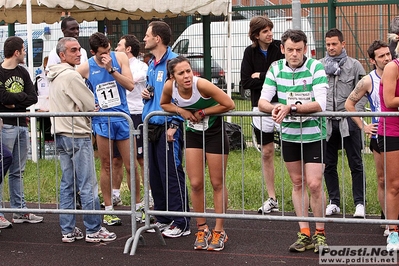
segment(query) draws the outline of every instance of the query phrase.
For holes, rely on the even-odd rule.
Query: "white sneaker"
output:
[[[116,239],[117,238],[115,233],[111,232],[108,231],[105,227],[101,227],[99,231],[91,234],[86,234],[86,242],[97,243],[101,241],[106,242],[112,241]]]
[[[169,224],[166,224],[158,222],[157,222],[154,224],[153,225],[157,226],[159,228],[160,232],[162,232],[168,229],[171,225],[173,221]],[[153,228],[146,230],[146,232],[150,233],[154,233],[157,231]]]
[[[144,203],[143,201],[139,203],[138,207],[136,207],[136,222],[141,222],[144,211]]]
[[[0,216],[0,229],[10,228],[12,227],[12,223],[7,220],[4,216]]]
[[[149,208],[152,208],[154,205],[154,200],[151,194],[149,196]]]
[[[81,229],[77,227],[75,227],[73,231],[73,232],[63,235],[62,240],[62,242],[67,243],[71,243],[75,241],[75,240],[79,240],[84,238],[84,235]]]
[[[399,237],[397,232],[390,232],[389,236],[387,238],[387,251],[395,251],[399,250]]]
[[[334,214],[339,214],[340,212],[340,208],[335,204],[329,204],[328,206],[327,204],[326,211],[325,215],[327,216],[330,216]]]
[[[268,200],[264,202],[262,206],[258,209],[258,213],[266,213],[275,212],[279,211],[278,205],[278,201],[273,199],[274,198],[269,198]]]
[[[13,223],[18,223],[16,224],[25,223],[33,223],[31,224],[39,223],[43,221],[43,217],[39,216],[36,215],[31,213],[23,214],[22,215],[20,214],[14,213],[13,216]]]
[[[385,229],[383,233],[383,236],[387,237],[389,235],[390,231],[389,230],[389,226],[387,225],[386,224]]]
[[[175,226],[172,226],[162,232],[162,234],[164,237],[177,238],[182,236],[186,236],[191,234],[190,228],[184,231],[181,229]]]
[[[360,218],[364,218],[365,216],[365,209],[363,204],[357,204],[356,206],[356,210],[353,216],[353,217]]]
[[[123,204],[123,203],[120,196],[113,195],[112,198],[113,207],[114,206],[122,206]],[[103,207],[105,207],[105,202],[102,202],[101,205]]]
[[[144,209],[145,205],[144,200],[140,202],[137,203],[139,204],[136,204],[136,211],[140,211]]]

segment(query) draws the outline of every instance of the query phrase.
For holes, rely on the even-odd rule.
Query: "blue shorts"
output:
[[[125,120],[123,121],[114,122],[106,123],[101,123],[93,124],[93,131],[95,135],[99,135],[103,137],[108,138],[112,140],[122,140],[129,139],[130,133],[129,127],[129,123]]]

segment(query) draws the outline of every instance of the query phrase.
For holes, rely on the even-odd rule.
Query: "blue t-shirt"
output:
[[[144,100],[144,105],[142,115],[143,122],[150,112],[157,111],[163,111],[160,105],[160,101],[164,85],[167,78],[167,62],[171,59],[177,57],[177,54],[171,51],[170,47],[168,47],[166,52],[162,58],[159,62],[155,62],[155,57],[151,62],[148,68],[147,75],[147,84],[154,87],[153,96],[150,100]],[[168,122],[175,120],[178,122],[184,120],[179,116],[152,116],[149,121],[150,125],[151,124],[161,125],[165,123],[165,119],[166,117]]]
[[[101,67],[95,62],[94,57],[92,57],[88,60],[89,66],[89,76],[88,78],[89,86],[93,93],[95,98],[95,103],[100,106],[99,112],[123,112],[130,116],[126,96],[126,89],[119,84],[114,78],[105,68]],[[116,58],[115,52],[111,51],[110,55],[112,59],[112,67],[115,67],[117,72],[121,73],[121,69]],[[108,123],[108,116],[95,116],[91,119],[93,123]],[[111,117],[110,120],[112,122],[122,121],[126,119],[118,116],[119,117]]]

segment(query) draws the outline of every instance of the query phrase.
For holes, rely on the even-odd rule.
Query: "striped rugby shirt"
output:
[[[261,98],[270,102],[269,95],[274,95],[277,90],[278,102],[286,105],[297,104],[302,104],[316,101],[314,96],[316,92],[320,92],[321,89],[325,91],[321,93],[325,98],[328,87],[328,82],[323,65],[318,60],[303,58],[306,60],[303,65],[295,69],[291,69],[288,65],[286,60],[282,59],[274,62],[269,69],[262,89]],[[281,136],[283,141],[299,143],[308,143],[326,139],[326,123],[325,118],[309,117],[297,117],[287,116],[282,123]]]

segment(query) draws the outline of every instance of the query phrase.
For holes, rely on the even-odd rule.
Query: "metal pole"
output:
[[[227,47],[227,74],[226,78],[227,86],[227,93],[230,97],[231,99],[232,95],[232,90],[231,83],[232,77],[231,79],[232,67],[232,40],[231,36],[232,28],[232,3],[230,0],[228,7],[227,18],[228,16],[228,22]],[[231,123],[231,117],[227,117],[227,121]],[[235,86],[237,85],[239,84],[235,84]]]
[[[31,0],[27,0],[26,2],[27,20],[27,32],[28,52],[27,50],[28,58],[28,68],[32,81],[34,77],[33,72],[33,50],[32,29],[32,17]],[[30,120],[31,136],[31,145],[32,157],[32,161],[37,162],[37,134],[36,121],[36,117],[32,117],[31,122]],[[34,113],[35,111],[35,105],[33,105],[29,108],[30,112]]]
[[[293,0],[292,3],[292,11],[293,17],[292,22],[293,26],[292,24],[293,29],[301,30],[301,5],[300,0]]]

